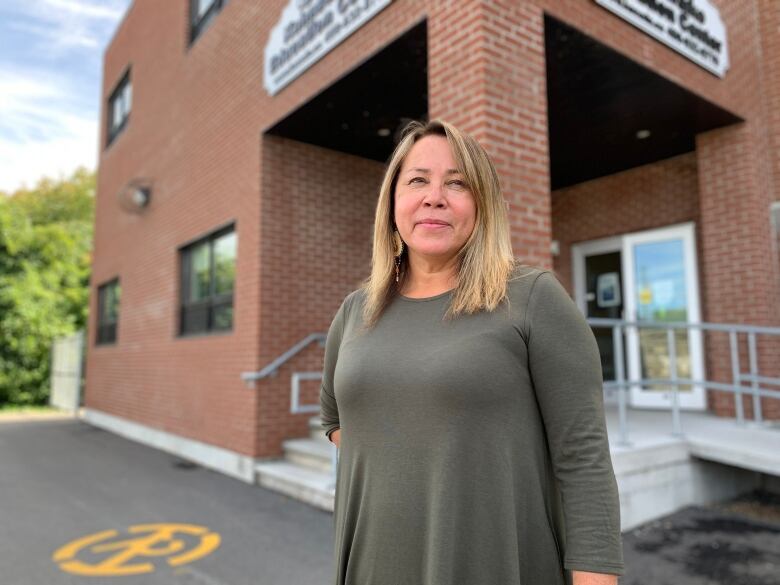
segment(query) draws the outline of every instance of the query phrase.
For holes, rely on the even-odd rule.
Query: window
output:
[[[227,2],[227,0],[190,0],[190,14],[191,26],[190,43],[192,43],[198,36],[208,26],[215,16]]]
[[[116,136],[124,129],[131,110],[132,88],[130,80],[130,71],[128,70],[110,96],[107,110],[108,116],[108,136],[107,145],[110,145]]]
[[[118,278],[102,285],[98,289],[98,302],[97,329],[96,344],[106,344],[116,342],[119,305],[121,291]]]
[[[181,305],[179,334],[183,335],[213,331],[231,330],[233,321],[233,297],[237,240],[234,226],[231,225],[181,249]]]

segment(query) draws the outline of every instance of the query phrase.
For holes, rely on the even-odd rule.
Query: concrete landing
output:
[[[682,412],[682,436],[672,435],[672,412],[628,409],[628,445],[621,444],[617,409],[610,406],[606,412],[611,454],[621,499],[621,524],[624,531],[690,505],[701,505],[727,499],[758,488],[766,488],[767,479],[780,477],[780,429],[770,424],[758,425],[751,422],[741,426],[734,421],[699,412]]]
[[[671,411],[628,409],[628,437],[630,445],[626,447],[619,444],[620,437],[617,408],[609,405],[606,412],[610,445],[613,456],[646,448],[683,442],[691,455],[706,460],[780,477],[780,426],[777,422],[755,423],[748,421],[743,425],[738,425],[735,420],[715,416],[709,413],[681,411],[682,436],[676,438],[672,433],[672,416]]]

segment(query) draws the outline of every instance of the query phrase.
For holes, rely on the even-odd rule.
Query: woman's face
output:
[[[401,237],[409,249],[409,253],[445,261],[454,256],[466,242],[474,228],[476,217],[476,203],[463,175],[459,173],[447,139],[438,135],[428,135],[418,140],[412,147],[401,166],[394,193],[395,213],[395,222]]]

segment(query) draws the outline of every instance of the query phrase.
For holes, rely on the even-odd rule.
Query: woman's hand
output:
[[[338,449],[340,446],[340,435],[341,429],[337,429],[330,434],[330,439],[337,447]]]

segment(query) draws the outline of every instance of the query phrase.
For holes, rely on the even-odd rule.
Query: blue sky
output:
[[[57,178],[68,175],[79,165],[95,170],[98,152],[99,106],[103,52],[132,0],[0,0],[0,191],[10,192],[22,186],[33,187],[42,176]]]

